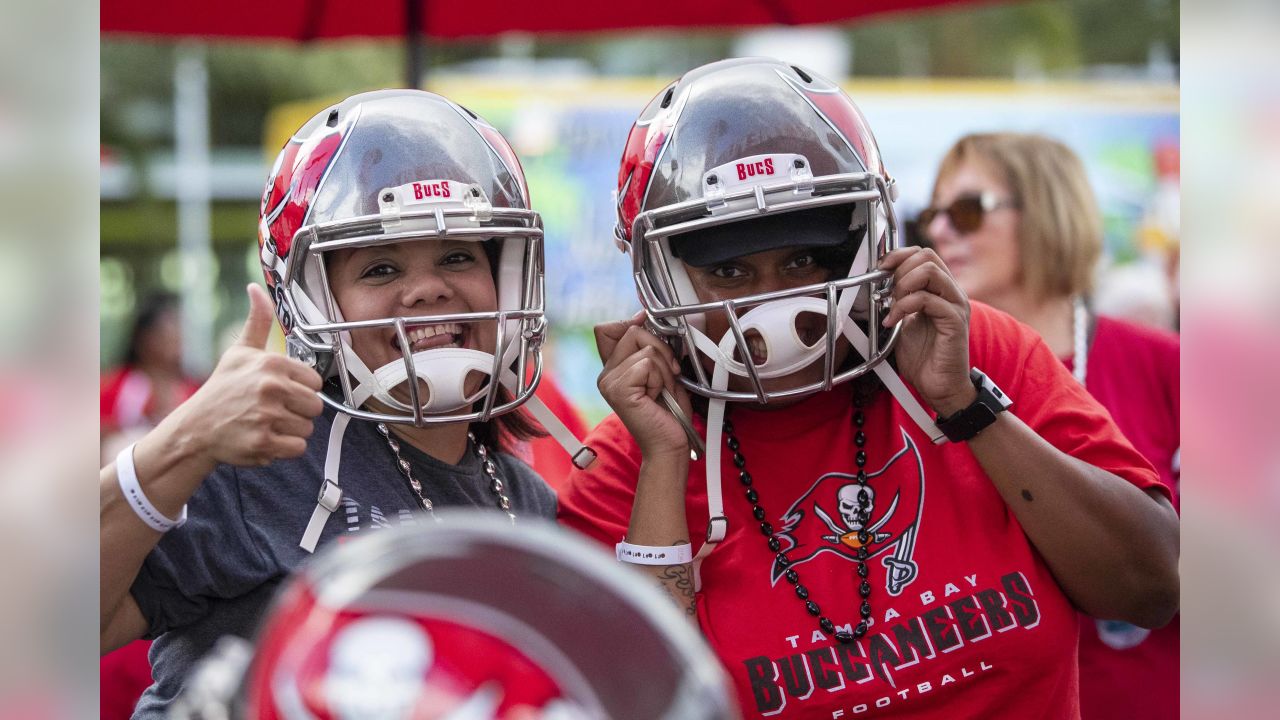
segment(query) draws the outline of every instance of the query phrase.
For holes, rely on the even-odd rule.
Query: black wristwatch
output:
[[[999,413],[1005,411],[1012,403],[1011,399],[1002,391],[980,370],[973,368],[969,373],[978,396],[969,406],[945,418],[937,417],[936,425],[951,442],[960,442],[970,440],[995,421]]]

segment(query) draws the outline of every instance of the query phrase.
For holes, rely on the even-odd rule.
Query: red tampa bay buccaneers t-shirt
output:
[[[874,625],[863,639],[844,646],[822,632],[775,561],[727,451],[723,455],[724,510],[729,522],[727,537],[703,563],[696,607],[701,628],[733,680],[745,717],[828,718],[1078,717],[1077,615],[966,444],[933,445],[885,391],[864,410],[869,486],[874,490],[869,565]],[[808,595],[839,628],[857,624],[860,601],[852,534],[841,512],[841,490],[855,483],[852,387],[848,383],[784,409],[763,411],[736,404],[728,411],[760,503]],[[1160,485],[1150,465],[1121,437],[1104,410],[1085,393],[1037,336],[1008,316],[974,302],[971,323],[971,360],[1014,399],[1013,412],[1057,447],[1144,488]],[[575,472],[560,497],[561,521],[612,547],[626,532],[641,458],[637,446],[615,415],[596,428],[589,441],[600,457],[590,470]],[[707,512],[703,463],[691,463],[687,500],[689,531],[696,547],[705,535]]]

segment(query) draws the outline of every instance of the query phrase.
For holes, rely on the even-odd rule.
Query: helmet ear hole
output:
[[[339,115],[339,111],[336,107],[329,112],[326,122],[326,126],[331,128],[336,127]]]
[[[668,89],[664,96],[662,101],[660,104],[660,108],[667,108],[670,104],[673,97],[674,91],[674,86]]]
[[[799,77],[806,83],[812,83],[813,81],[811,76],[810,76],[797,66],[792,66],[792,68]]]

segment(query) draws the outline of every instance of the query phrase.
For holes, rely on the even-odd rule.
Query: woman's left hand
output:
[[[926,402],[941,416],[949,415],[968,406],[976,396],[969,374],[968,332],[970,309],[968,300],[934,250],[917,247],[897,249],[886,255],[879,264],[879,269],[893,272],[892,304],[883,324],[888,328],[900,320],[905,322],[895,350],[898,373],[920,392]]]

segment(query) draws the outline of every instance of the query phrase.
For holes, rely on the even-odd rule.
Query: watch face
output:
[[[970,374],[971,379],[979,393],[978,400],[982,402],[985,390],[1000,407],[994,411],[997,412],[1006,409],[1013,403],[1007,396],[992,380],[979,370],[972,368]]]

